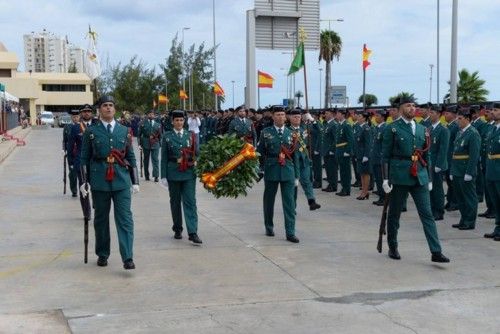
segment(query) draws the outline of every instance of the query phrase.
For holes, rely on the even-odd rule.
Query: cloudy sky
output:
[[[173,38],[183,27],[191,27],[185,34],[185,45],[204,43],[212,46],[212,0],[55,0],[48,1],[30,0],[0,0],[0,40],[9,50],[17,53],[21,61],[20,70],[24,70],[23,34],[44,29],[62,36],[67,35],[70,42],[86,48],[85,35],[89,24],[99,33],[98,50],[101,58],[109,58],[111,63],[125,62],[136,55],[152,66],[165,61]],[[345,22],[332,22],[331,27],[342,37],[343,45],[340,60],[333,63],[332,76],[334,85],[346,85],[351,104],[355,105],[362,92],[361,50],[364,42],[373,52],[367,74],[367,92],[377,95],[380,104],[387,104],[387,99],[401,91],[413,92],[421,103],[429,101],[430,64],[436,64],[436,0],[321,0],[321,19],[343,18]],[[486,82],[490,100],[500,100],[500,2],[496,0],[459,0],[458,67],[476,71]],[[216,0],[216,36],[220,46],[217,52],[217,66],[218,80],[226,91],[226,107],[232,106],[232,80],[236,81],[234,97],[236,106],[244,102],[246,10],[252,9],[254,0]],[[278,51],[257,50],[257,68],[273,75],[275,79],[274,89],[261,89],[261,105],[280,103],[287,96],[285,70],[290,66],[290,56]],[[450,72],[451,24],[452,0],[441,0],[441,30],[440,85],[441,99],[447,91]],[[324,63],[318,63],[318,51],[307,51],[306,56],[308,71],[309,106],[319,106],[320,67],[324,67]],[[432,101],[436,102],[436,67],[434,67]],[[296,77],[296,90],[303,90],[302,74]],[[328,28],[328,22],[321,22],[322,29]]]

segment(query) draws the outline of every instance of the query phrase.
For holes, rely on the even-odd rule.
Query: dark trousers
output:
[[[361,180],[360,175],[357,170],[357,160],[355,156],[354,157],[353,155],[351,160],[354,172],[355,178],[355,182],[361,185]]]
[[[498,236],[500,236],[500,181],[486,181],[486,186],[489,191],[493,204],[493,210],[494,208],[496,218],[495,223],[495,228],[494,233]]]
[[[143,149],[143,158],[144,174],[146,178],[149,178],[150,174],[149,169],[149,165],[150,157],[152,163],[153,169],[153,173],[152,173],[155,178],[159,177],[159,161],[158,157],[159,153],[159,149]]]
[[[131,192],[129,188],[117,191],[92,191],[93,201],[95,208],[94,228],[96,238],[95,251],[98,256],[108,258],[110,254],[110,241],[109,218],[111,203],[113,201],[115,223],[118,236],[120,254],[123,261],[133,258],[133,250],[134,226],[131,209]]]
[[[446,196],[447,200],[447,206],[452,207],[456,207],[458,206],[456,196],[454,192],[454,186],[452,180],[451,182],[449,171],[447,171],[446,174],[447,192]]]
[[[382,165],[378,164],[374,164],[372,167],[373,178],[376,185],[376,192],[379,198],[379,200],[383,200],[385,196],[385,194],[382,187],[383,182],[382,173]]]
[[[77,180],[79,172],[78,168],[74,166],[71,169],[69,166],[70,166],[68,162],[68,164],[68,175],[70,187],[70,190],[72,194],[77,194],[78,189],[77,188]]]
[[[312,157],[312,162],[313,182],[314,184],[321,185],[322,183],[322,158],[320,154],[313,154]]]
[[[484,195],[487,209],[491,212],[496,212],[494,211],[499,209],[495,209],[495,205],[494,205],[491,192],[493,191],[488,185],[490,181],[486,181],[486,174],[485,176],[486,170],[486,158],[483,158],[481,162],[481,171],[484,181],[485,179],[485,184]]]
[[[433,188],[430,193],[431,205],[432,213],[434,217],[443,217],[445,212],[444,207],[444,197],[443,176],[443,172],[436,173],[433,169],[432,174],[433,182],[432,180]]]
[[[338,184],[338,165],[337,163],[336,156],[327,154],[324,158],[325,164],[326,176],[328,184],[328,186],[332,186],[336,191]]]
[[[413,186],[393,185],[393,189],[390,194],[390,202],[388,211],[387,226],[387,234],[388,246],[391,248],[398,248],[398,243],[397,239],[401,212],[403,205],[409,193],[410,193],[414,200],[421,222],[423,226],[424,232],[429,248],[431,252],[441,252],[441,248],[435,222],[431,211],[430,198],[427,184],[422,186],[417,184]]]
[[[476,190],[476,181],[474,177],[471,181],[465,181],[463,176],[453,176],[453,182],[454,192],[456,197],[459,210],[461,215],[460,224],[464,226],[471,227],[475,227],[477,215],[478,205],[478,200]]]
[[[286,235],[291,236],[295,235],[295,218],[296,214],[295,207],[296,207],[294,197],[296,189],[294,185],[294,180],[288,181],[265,181],[265,186],[263,199],[264,221],[266,231],[273,231],[274,225],[273,221],[275,198],[277,193],[278,187],[281,187],[281,194],[283,209],[285,224]]]
[[[196,178],[183,181],[168,181],[170,200],[170,207],[172,216],[173,224],[172,230],[175,232],[183,232],[182,215],[182,208],[184,211],[184,215],[186,222],[186,226],[188,234],[197,233],[198,221],[197,209],[195,193],[196,187]]]
[[[352,178],[351,169],[351,163],[350,165],[351,158],[349,157],[339,156],[338,159],[338,163],[340,175],[340,180],[342,188],[342,191],[348,194],[350,194],[351,190],[351,182]]]
[[[482,202],[484,198],[485,174],[484,176],[481,169],[481,165],[479,162],[477,168],[476,187],[476,191],[479,203],[480,202]]]

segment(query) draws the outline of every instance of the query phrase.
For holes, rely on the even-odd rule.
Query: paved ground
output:
[[[62,194],[62,159],[60,151],[61,129],[31,131],[27,138],[28,145],[16,149],[0,166],[0,333],[189,333],[447,333],[500,333],[500,267],[498,263],[500,244],[482,238],[482,234],[492,229],[494,221],[479,219],[476,231],[459,231],[450,227],[457,221],[458,212],[450,213],[439,227],[444,251],[453,261],[448,265],[436,265],[431,262],[424,236],[412,203],[403,219],[400,234],[401,261],[394,261],[375,250],[381,208],[372,206],[370,201],[358,201],[320,192],[317,199],[324,207],[311,213],[301,192],[298,208],[297,234],[301,241],[298,245],[287,243],[284,238],[281,208],[276,209],[276,238],[265,237],[262,221],[262,183],[255,186],[247,197],[234,200],[217,200],[198,187],[199,234],[205,243],[200,247],[192,245],[185,239],[173,240],[167,192],[157,184],[142,181],[141,192],[132,198],[135,223],[135,271],[124,271],[117,249],[116,234],[112,228],[112,253],[108,268],[96,267],[91,237],[89,264],[83,264],[83,222],[78,201]]]

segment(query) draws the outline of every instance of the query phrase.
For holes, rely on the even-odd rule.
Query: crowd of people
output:
[[[343,197],[351,196],[353,189],[359,190],[356,200],[368,200],[372,193],[378,196],[372,205],[388,207],[387,232],[390,258],[400,260],[397,237],[401,213],[405,211],[408,193],[413,197],[434,262],[446,263],[450,260],[442,253],[435,222],[443,219],[446,211],[460,210],[460,219],[453,227],[463,230],[475,229],[477,216],[496,219],[496,229],[484,236],[500,242],[500,103],[461,105],[416,105],[412,97],[400,97],[391,106],[379,108],[330,108],[319,110],[286,109],[282,105],[256,110],[242,106],[235,109],[190,111],[186,112],[179,110],[160,112],[152,109],[142,118],[125,114],[118,122],[114,121],[114,103],[111,96],[102,98],[98,105],[101,120],[94,120],[95,125],[85,126],[77,119],[68,128],[63,147],[65,154],[81,157],[80,169],[86,165],[97,172],[86,177],[87,170],[81,173],[79,190],[91,188],[95,203],[97,197],[115,201],[115,219],[125,221],[123,230],[119,230],[120,250],[126,269],[131,269],[131,229],[130,198],[123,193],[117,197],[101,194],[105,191],[114,192],[113,169],[128,169],[130,177],[120,185],[120,191],[130,188],[139,191],[136,161],[130,146],[134,136],[138,138],[145,181],[152,180],[169,189],[174,238],[182,239],[182,205],[190,241],[198,244],[202,243],[197,233],[198,220],[195,191],[195,165],[200,145],[210,145],[210,140],[218,135],[233,134],[256,147],[260,155],[260,175],[264,180],[263,204],[265,235],[274,237],[274,205],[277,188],[281,189],[287,241],[298,243],[299,239],[295,234],[295,216],[298,185],[303,188],[311,211],[322,207],[316,202],[315,189]],[[96,227],[96,251],[99,265],[106,265],[109,254],[109,229]],[[108,225],[109,205],[96,206],[94,225]],[[126,139],[111,138],[105,127],[116,123],[128,130],[119,132]],[[117,216],[116,201],[124,203],[125,213]],[[478,203],[485,199],[487,210],[477,215]],[[102,119],[102,106],[113,109],[113,115],[105,108],[110,117]],[[80,143],[70,140],[71,136],[80,138]],[[76,185],[71,187],[74,197],[77,192]],[[91,114],[89,105],[82,112]],[[124,145],[118,149],[117,141]],[[444,182],[448,187],[445,195]]]

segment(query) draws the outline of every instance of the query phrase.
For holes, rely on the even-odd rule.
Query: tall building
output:
[[[85,51],[78,47],[69,44],[67,38],[62,38],[52,33],[48,32],[45,29],[40,33],[31,32],[33,33],[23,35],[24,41],[25,70],[35,72],[46,72],[67,73],[73,63],[77,72],[84,73],[84,61]]]

